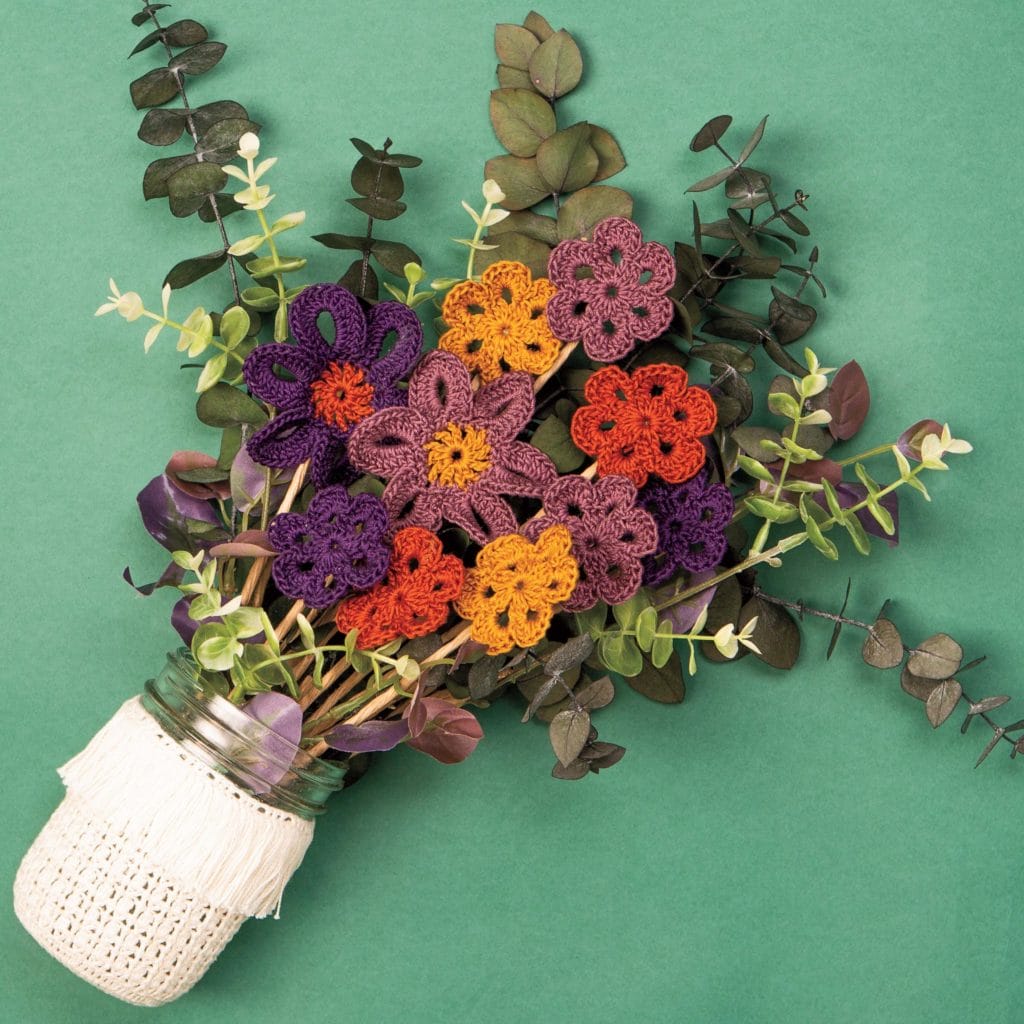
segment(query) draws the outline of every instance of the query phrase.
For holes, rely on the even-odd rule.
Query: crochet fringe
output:
[[[119,831],[136,839],[152,862],[210,905],[245,917],[279,916],[284,887],[302,860],[313,836],[313,823],[258,802],[166,734],[137,697],[127,701],[82,752],[58,770],[70,795],[87,804],[97,816]]]

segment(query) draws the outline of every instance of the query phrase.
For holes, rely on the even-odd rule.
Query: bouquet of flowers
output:
[[[655,702],[679,703],[700,665],[753,656],[781,670],[796,663],[805,614],[834,622],[829,656],[844,625],[864,630],[864,662],[900,671],[901,684],[937,727],[961,704],[992,731],[982,759],[1004,740],[1014,757],[1024,746],[1024,721],[1003,728],[989,716],[1007,697],[968,698],[961,645],[942,632],[908,646],[883,609],[869,622],[772,594],[766,572],[803,544],[832,561],[898,541],[899,498],[911,489],[930,501],[924,478],[971,448],[930,418],[852,455],[834,450],[857,436],[869,412],[869,384],[857,361],[827,368],[806,343],[818,317],[809,292],[824,294],[817,245],[805,253],[807,192],[781,199],[773,175],[752,165],[767,119],[735,148],[727,115],[706,122],[689,145],[722,164],[687,191],[722,190],[722,214],[713,220],[693,201],[683,240],[668,249],[635,224],[630,193],[603,183],[626,166],[616,138],[594,122],[558,123],[558,101],[581,81],[582,58],[573,37],[532,11],[521,25],[497,25],[498,86],[490,95],[490,120],[506,154],[487,161],[480,200],[462,204],[473,226],[461,274],[433,279],[415,250],[376,232],[406,212],[404,177],[421,159],[356,139],[350,203],[365,219],[365,232],[316,234],[317,243],[355,254],[335,284],[303,281],[304,261],[284,246],[306,214],[271,214],[274,158],[261,155],[258,123],[234,100],[194,104],[190,79],[213,69],[226,50],[195,20],[162,21],[163,4],[145,4],[133,20],[149,30],[133,52],[160,52],[162,62],[130,85],[144,143],[167,147],[186,137],[188,151],[153,161],[144,173],[144,195],[214,226],[220,246],[174,265],[154,306],[114,284],[97,312],[149,323],[145,349],[170,331],[196,379],[198,419],[220,433],[207,452],[177,451],[138,496],[144,527],[170,554],[166,572],[139,591],[177,590],[171,618],[184,646],[62,772],[68,794],[25,859],[15,888],[18,915],[43,946],[92,983],[124,999],[151,1006],[179,996],[196,981],[246,917],[274,913],[330,793],[362,776],[374,754],[405,744],[446,764],[465,760],[484,736],[477,712],[506,693],[522,698],[525,718],[548,723],[556,779],[578,780],[617,764],[625,748],[600,739],[592,721],[624,682]],[[215,273],[227,289],[222,308],[171,314],[178,290]]]

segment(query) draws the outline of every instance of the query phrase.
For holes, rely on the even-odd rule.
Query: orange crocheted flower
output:
[[[377,648],[401,636],[408,638],[426,635],[442,626],[449,614],[449,603],[460,595],[464,579],[464,566],[456,556],[443,553],[441,541],[429,531],[420,527],[409,527],[396,532],[387,578],[368,591],[342,601],[336,613],[336,624],[342,634],[358,628],[358,644],[361,649]]]
[[[505,653],[514,647],[529,648],[545,636],[556,605],[567,600],[577,585],[579,574],[578,565],[571,555],[572,539],[566,526],[556,525],[541,532],[535,543],[518,534],[503,536],[483,547],[476,558],[476,568],[467,572],[463,594],[456,603],[457,612],[472,623],[472,639],[487,645],[489,654]]]
[[[522,370],[538,376],[549,369],[556,360],[562,344],[552,333],[545,314],[545,306],[557,290],[545,277],[533,280],[529,268],[517,262],[501,261],[492,265],[484,271],[480,282],[465,281],[452,288],[444,299],[442,316],[449,329],[439,339],[439,348],[453,353],[473,372],[478,372],[484,381],[490,381],[509,370]]]
[[[615,366],[606,367],[588,378],[584,392],[588,405],[576,410],[571,425],[572,438],[579,448],[597,459],[598,474],[602,476],[615,474],[626,477],[641,488],[652,473],[671,483],[680,483],[693,477],[703,466],[706,452],[699,438],[712,432],[718,413],[711,397],[704,388],[687,386],[687,374],[682,368],[666,364],[655,364],[638,368],[630,375]]]

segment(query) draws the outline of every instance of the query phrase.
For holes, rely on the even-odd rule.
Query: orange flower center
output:
[[[465,490],[483,474],[490,466],[491,447],[487,441],[486,431],[469,425],[465,426],[450,422],[423,446],[426,453],[428,479],[430,483]]]
[[[372,412],[373,387],[366,379],[362,369],[346,364],[332,363],[311,386],[311,397],[314,413],[320,419],[343,430],[358,423]]]

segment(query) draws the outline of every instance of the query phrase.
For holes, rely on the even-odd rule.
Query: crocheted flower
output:
[[[701,471],[694,477],[681,485],[653,482],[640,493],[640,502],[654,517],[658,531],[657,553],[644,558],[644,584],[660,585],[684,570],[693,573],[703,572],[718,565],[724,556],[727,545],[724,531],[731,522],[735,504],[730,491],[722,483],[710,483],[706,469]]]
[[[549,279],[559,289],[547,306],[548,321],[555,336],[566,341],[579,339],[588,357],[597,362],[612,362],[630,353],[638,340],[650,341],[668,329],[674,308],[666,295],[675,281],[674,259],[665,247],[655,242],[643,243],[640,229],[626,218],[614,217],[600,222],[593,231],[592,241],[568,240],[560,242],[550,254],[548,266]]]
[[[394,528],[416,525],[436,532],[443,519],[462,527],[478,544],[517,530],[518,522],[504,495],[540,496],[557,475],[553,464],[541,451],[515,438],[533,416],[534,397],[530,376],[521,372],[507,373],[473,392],[469,370],[452,354],[433,350],[425,355],[410,378],[407,409],[385,409],[371,415],[354,429],[349,441],[349,456],[355,466],[389,481],[382,497]]]
[[[358,629],[358,644],[364,649],[379,647],[400,636],[408,638],[423,636],[441,627],[449,615],[450,603],[461,594],[464,578],[464,566],[456,556],[443,553],[441,540],[421,527],[409,527],[398,531],[395,536],[387,578],[365,593],[348,598],[339,605],[335,620],[340,632],[347,633],[353,628]]]
[[[654,364],[637,368],[631,375],[614,366],[602,368],[587,380],[583,394],[588,404],[575,411],[571,425],[571,436],[580,449],[596,457],[599,476],[617,474],[628,478],[638,487],[643,487],[652,472],[672,483],[679,483],[695,475],[704,463],[705,451],[699,439],[712,431],[716,423],[716,408],[708,392],[701,387],[687,387],[687,374],[682,368],[665,364]]]
[[[637,490],[630,481],[620,476],[606,476],[592,483],[579,475],[559,478],[545,493],[543,514],[526,524],[523,533],[533,541],[554,522],[563,525],[569,530],[572,540],[572,554],[579,566],[579,581],[571,597],[565,601],[566,611],[580,611],[593,607],[599,599],[611,605],[623,603],[636,593],[642,582],[642,557],[653,553],[657,547],[657,527],[651,515],[637,505]]]
[[[378,409],[404,404],[405,394],[394,385],[409,371],[421,349],[422,329],[418,318],[408,307],[396,302],[380,302],[366,314],[355,297],[343,287],[321,283],[304,289],[289,307],[289,327],[297,344],[272,344],[256,347],[245,360],[244,377],[251,392],[277,408],[277,416],[248,440],[248,452],[256,462],[281,469],[311,460],[311,479],[316,486],[348,482],[354,477],[346,455],[346,440],[354,426]],[[316,320],[324,312],[334,320],[334,341],[325,340]],[[388,353],[381,354],[387,337],[393,334],[396,338]],[[279,367],[287,373],[287,379],[276,372]]]
[[[569,598],[578,582],[578,566],[571,554],[572,538],[567,527],[554,525],[541,531],[535,542],[516,534],[501,537],[485,546],[478,554],[475,568],[467,572],[464,593],[456,603],[456,611],[472,623],[471,638],[488,646],[488,654],[506,653],[515,646],[526,648],[538,643],[546,634],[555,606]]]
[[[380,499],[365,493],[351,496],[343,485],[334,485],[318,492],[304,513],[281,513],[271,521],[268,532],[271,544],[279,552],[272,565],[273,578],[279,590],[287,596],[305,601],[311,607],[324,608],[346,596],[349,590],[366,590],[383,578],[388,569],[389,551],[384,539],[388,526],[387,516]]]
[[[467,281],[453,286],[443,302],[442,316],[449,329],[439,338],[438,347],[456,355],[470,371],[478,372],[484,381],[491,381],[508,370],[523,371],[538,375],[551,368],[562,346],[552,333],[545,315],[545,306],[557,289],[546,278],[533,279],[529,269],[518,262],[502,261],[487,267],[480,282]]]

